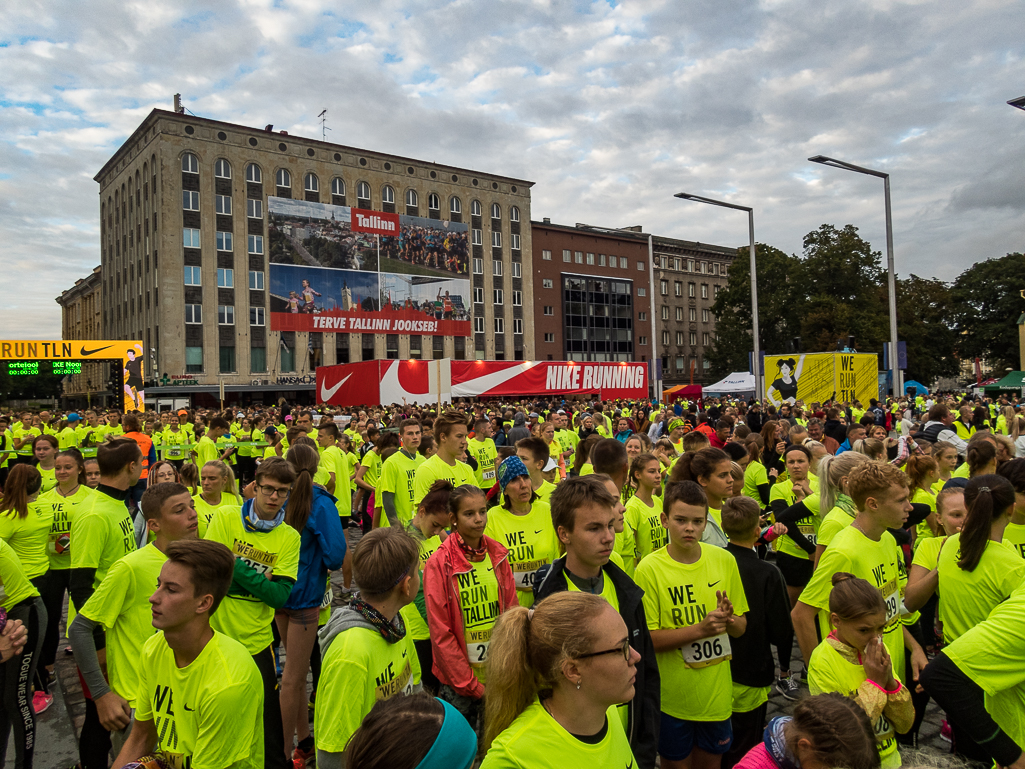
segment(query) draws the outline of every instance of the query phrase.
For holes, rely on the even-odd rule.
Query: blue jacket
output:
[[[301,535],[298,577],[284,609],[301,609],[320,606],[327,588],[328,571],[341,568],[346,550],[346,540],[334,497],[322,488],[314,485],[311,511]]]

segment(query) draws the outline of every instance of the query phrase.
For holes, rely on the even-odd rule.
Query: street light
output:
[[[1008,101],[1007,104],[1018,109],[1025,110],[1025,95]]]
[[[755,382],[755,394],[756,400],[761,400],[763,396],[762,385],[757,294],[756,263],[756,256],[754,230],[753,208],[717,200],[701,196],[681,192],[677,193],[674,197],[747,212],[749,221],[749,241],[752,325],[753,337],[753,358],[752,365]]]
[[[898,340],[894,257],[889,174],[820,155],[807,159],[812,162],[868,175],[883,179],[884,185],[885,222],[887,257],[890,333],[890,361],[891,379],[894,397],[897,398],[903,389],[899,377]]]

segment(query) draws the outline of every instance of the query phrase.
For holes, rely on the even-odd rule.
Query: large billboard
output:
[[[867,406],[869,399],[878,397],[878,381],[877,376],[878,358],[875,354],[855,353],[815,353],[792,355],[764,355],[765,400],[777,407],[783,403],[794,404],[798,399],[806,404],[821,403],[831,400],[849,403],[859,400]]]
[[[328,331],[344,333],[404,333],[426,335],[470,335],[469,231],[465,224],[274,197],[268,198],[269,248],[270,327],[276,331]]]

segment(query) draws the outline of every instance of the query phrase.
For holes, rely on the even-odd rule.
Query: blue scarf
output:
[[[796,756],[792,755],[787,748],[784,726],[792,720],[790,716],[772,718],[766,727],[763,734],[763,741],[766,749],[776,764],[782,769],[800,769],[800,763]]]
[[[255,500],[250,499],[245,502],[242,507],[242,517],[244,526],[247,531],[267,532],[271,531],[281,524],[284,520],[287,503],[287,498],[275,518],[271,520],[265,520],[260,518],[257,513],[254,505]]]

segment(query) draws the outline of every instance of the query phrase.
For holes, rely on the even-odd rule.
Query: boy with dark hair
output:
[[[518,441],[516,445],[516,455],[522,460],[528,471],[532,488],[541,500],[547,502],[556,488],[555,484],[550,483],[545,480],[543,475],[550,458],[550,454],[548,446],[542,438],[530,437]]]
[[[159,631],[144,644],[139,665],[138,701],[131,733],[113,765],[119,768],[156,750],[170,766],[259,768],[264,766],[263,693],[258,669],[242,644],[212,629],[210,619],[230,589],[236,560],[222,544],[203,540],[178,541],[168,545],[155,592],[148,600],[152,607],[152,625]],[[279,754],[277,764],[284,764]]]
[[[217,440],[230,432],[230,424],[221,417],[215,417],[209,421],[207,432],[200,438],[194,451],[197,466],[201,468],[209,461],[226,460],[235,451],[234,447],[228,449],[221,453],[216,444]]]

